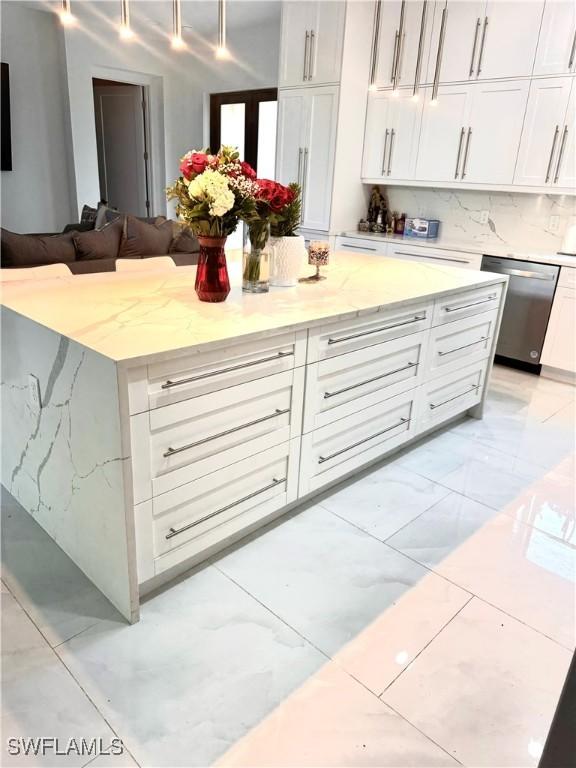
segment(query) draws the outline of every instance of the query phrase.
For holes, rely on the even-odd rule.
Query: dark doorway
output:
[[[277,88],[210,94],[210,147],[212,151],[217,151],[221,144],[236,146],[242,159],[251,164],[261,177],[273,178],[275,171],[276,122],[277,111]]]
[[[100,191],[101,199],[121,211],[137,216],[146,216],[150,214],[149,175],[149,162],[146,88],[138,85],[93,78],[93,85]]]

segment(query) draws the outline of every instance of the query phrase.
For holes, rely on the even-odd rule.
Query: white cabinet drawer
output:
[[[304,435],[302,439],[302,452],[299,490],[301,495],[307,494],[384,455],[413,436],[416,425],[414,400],[417,389],[390,399]]]
[[[387,243],[383,241],[378,241],[374,239],[357,237],[338,236],[336,239],[335,248],[336,251],[345,251],[355,253],[377,254],[386,255],[387,249]]]
[[[161,494],[298,435],[301,431],[304,376],[304,368],[296,368],[291,370],[140,414],[131,417],[134,493],[136,502]]]
[[[493,338],[498,316],[498,309],[458,320],[433,328],[430,333],[426,366],[426,378],[435,378],[451,371],[458,371],[463,367],[489,356],[491,351]]]
[[[146,392],[131,397],[130,414],[185,400],[304,365],[306,345],[306,331],[279,334],[253,341],[237,342],[225,347],[192,354],[149,365],[147,382],[142,382]]]
[[[317,429],[417,386],[421,382],[424,371],[425,348],[428,330],[368,347],[307,365],[304,425],[305,432]]]
[[[572,268],[563,266],[561,267],[558,281],[558,286],[567,288],[576,289],[576,268]]]
[[[481,400],[486,373],[490,361],[486,359],[462,369],[459,373],[451,373],[422,386],[419,391],[420,395],[418,426],[418,432],[423,432],[465,411],[476,404]]]
[[[314,328],[309,331],[307,363],[330,358],[339,355],[427,329],[431,326],[432,310],[432,303],[418,303],[410,306],[405,306],[394,309],[388,309],[365,315],[359,318],[332,323]]]
[[[447,296],[435,301],[432,325],[436,326],[445,323],[452,322],[458,319],[498,308],[504,284],[495,284]]]
[[[482,258],[481,254],[457,251],[446,249],[432,248],[428,246],[419,246],[408,241],[401,245],[393,246],[389,246],[388,253],[389,257],[404,260],[420,261],[470,269],[480,269]]]
[[[297,491],[299,447],[296,439],[228,467],[224,471],[213,473],[152,500],[152,523],[153,531],[152,554],[154,559],[178,549],[176,557],[163,564],[161,570],[191,556],[191,543],[196,542],[194,549],[199,552],[205,547],[201,537],[214,529],[224,526],[232,520],[250,513],[250,520],[263,516],[288,504],[296,499]]]

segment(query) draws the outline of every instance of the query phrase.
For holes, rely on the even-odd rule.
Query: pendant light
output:
[[[59,14],[60,20],[63,26],[70,26],[74,24],[76,20],[72,14],[70,8],[70,0],[61,0],[61,8]]]
[[[218,0],[218,42],[216,50],[216,57],[220,59],[228,58],[229,54],[226,45],[226,9],[225,0]]]
[[[182,35],[181,5],[181,0],[173,0],[173,35],[171,41],[171,45],[173,49],[178,50],[185,48],[185,44]]]
[[[134,33],[130,25],[130,15],[129,0],[121,0],[121,20],[119,32],[120,38],[124,40],[130,40],[134,37]]]

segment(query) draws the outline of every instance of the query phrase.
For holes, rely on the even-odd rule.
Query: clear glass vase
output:
[[[258,222],[248,225],[244,223],[243,262],[243,279],[242,288],[244,292],[261,293],[269,292],[270,259],[271,248],[269,239],[270,231],[269,222]]]

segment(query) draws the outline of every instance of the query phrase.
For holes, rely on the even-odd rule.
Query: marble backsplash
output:
[[[555,252],[559,250],[568,224],[576,223],[576,198],[571,196],[526,194],[423,188],[395,187],[391,186],[386,189],[391,210],[428,218],[438,218],[441,222],[440,237],[457,240],[469,240],[475,243],[509,245],[517,249],[525,248]],[[482,211],[488,211],[488,223],[481,223]]]

